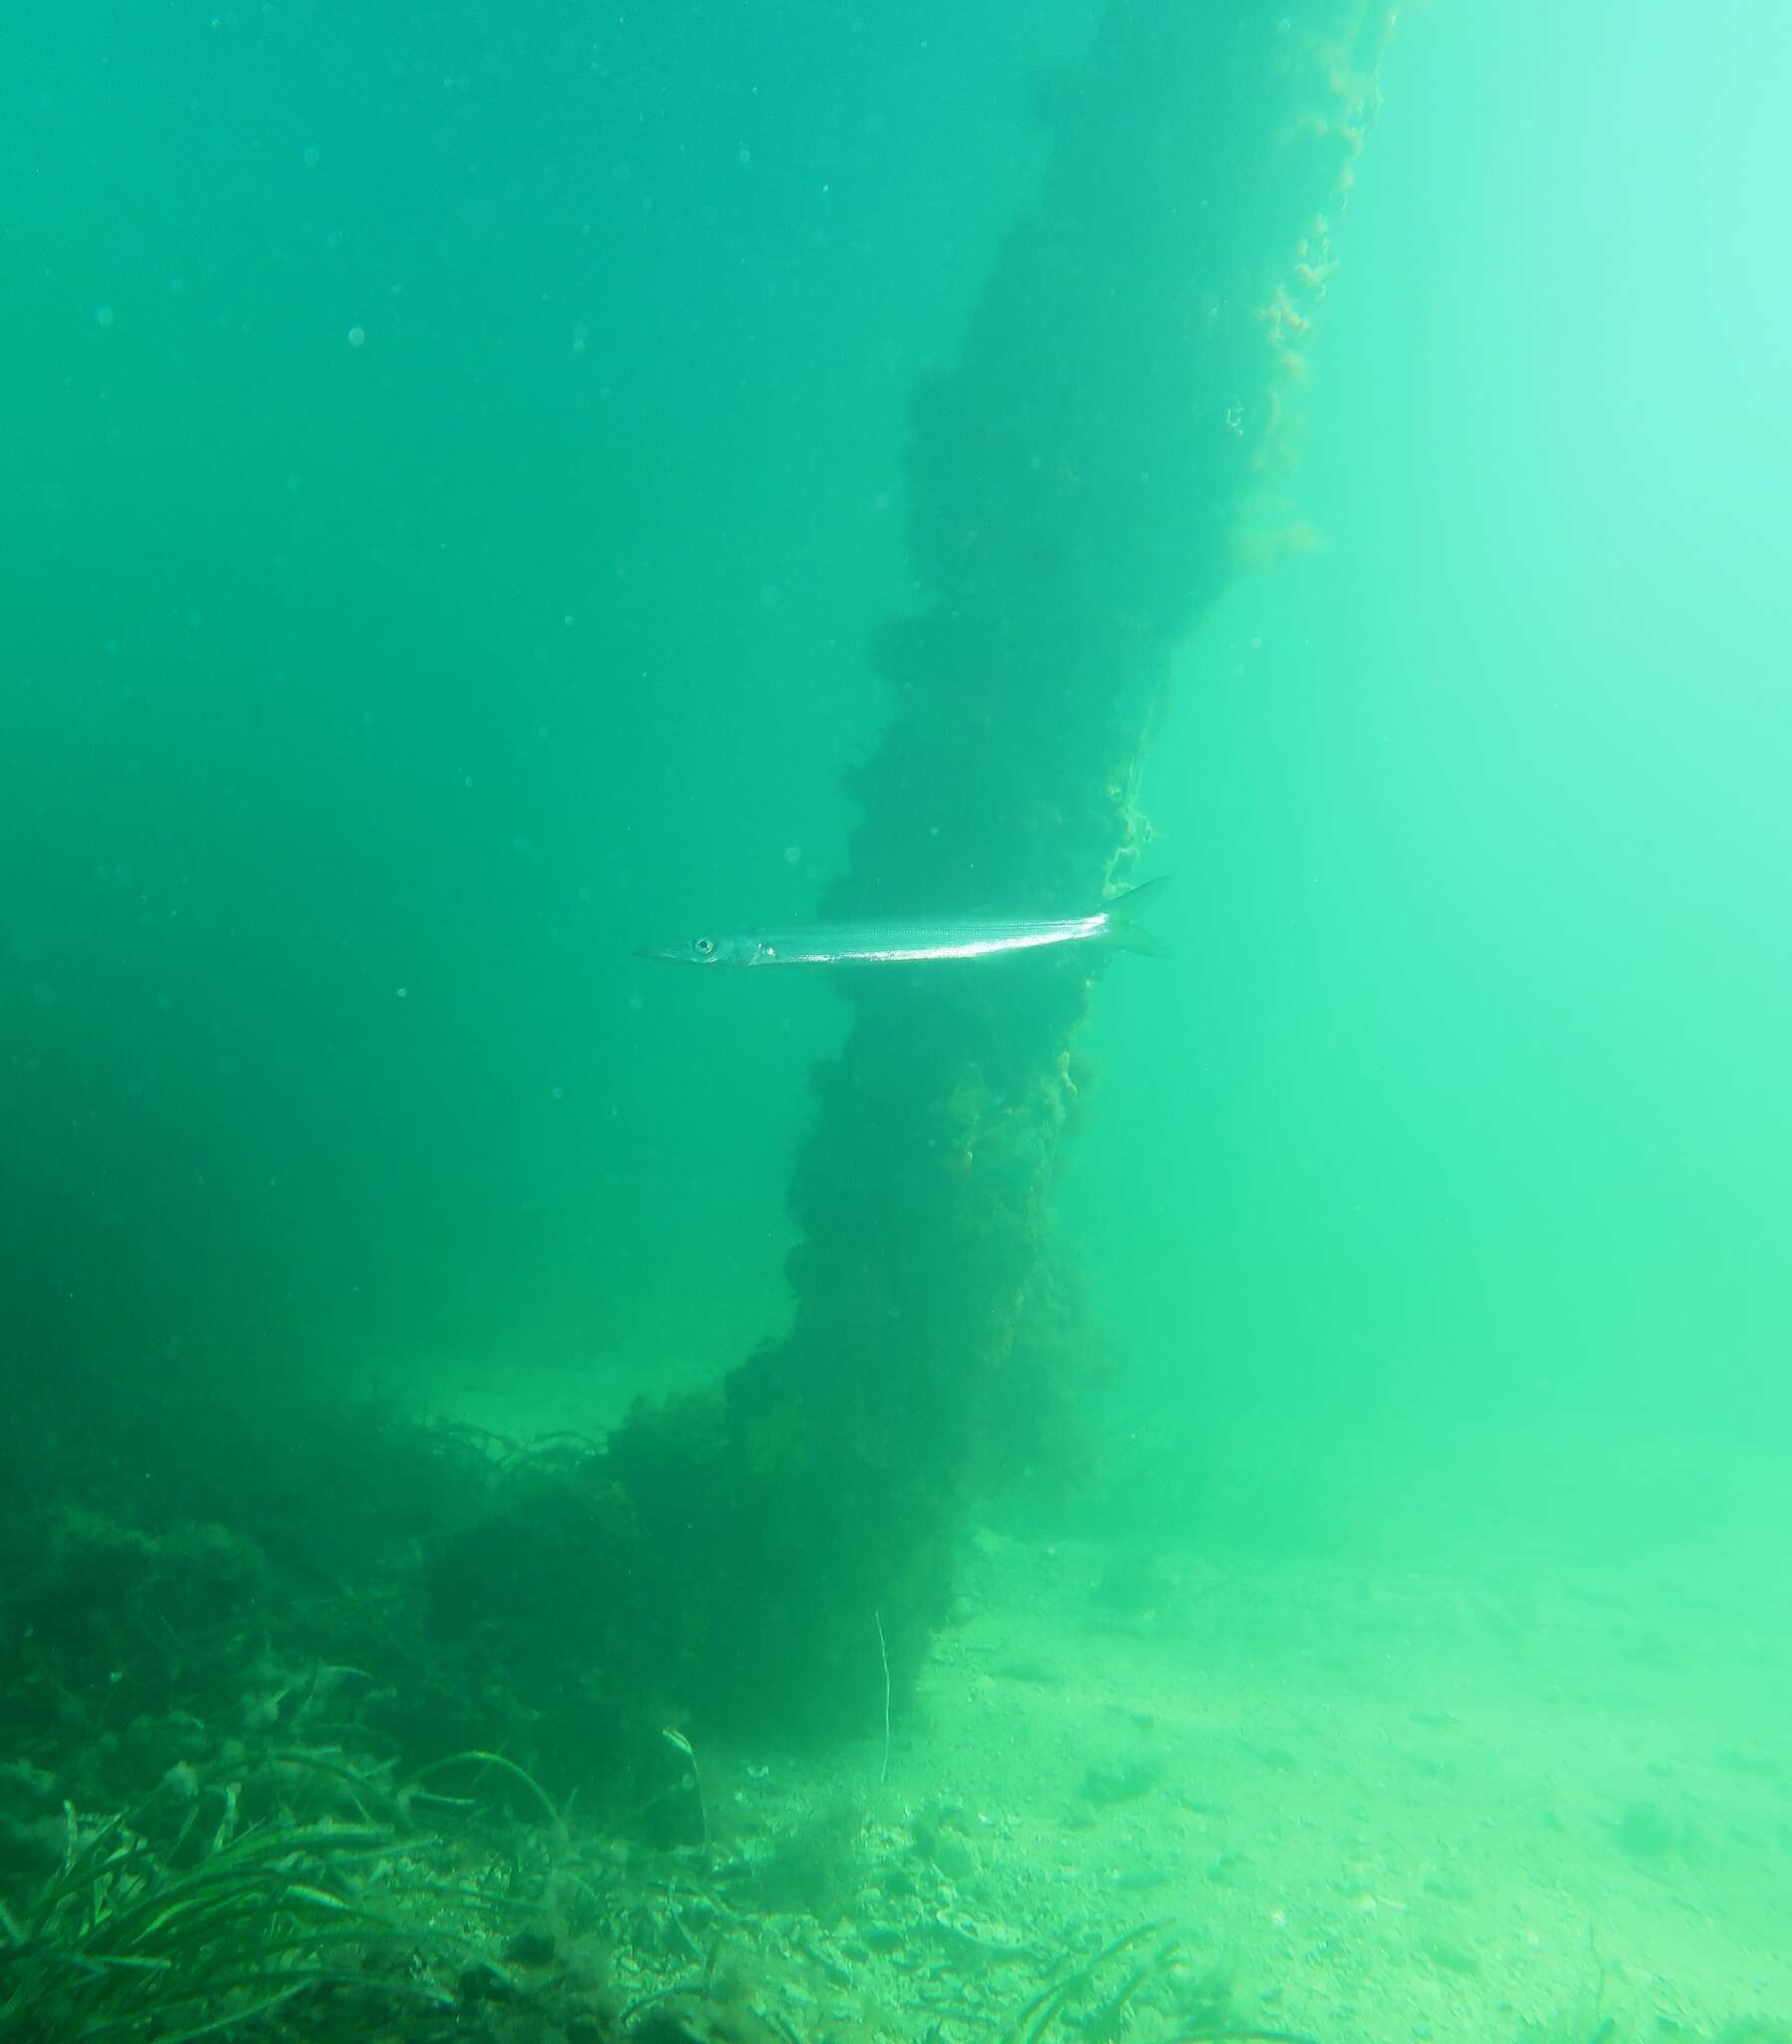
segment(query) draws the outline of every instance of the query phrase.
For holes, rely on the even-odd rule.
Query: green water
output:
[[[14,1383],[10,1483],[74,1460],[92,1420],[221,1383],[254,1403],[377,1390],[506,1432],[609,1425],[635,1393],[708,1383],[787,1323],[785,1181],[811,1106],[804,1075],[848,1021],[824,978],[671,972],[632,950],[697,929],[803,920],[846,858],[849,774],[890,714],[866,651],[876,626],[923,601],[903,540],[907,404],[943,364],[1050,148],[1029,101],[1089,43],[1097,0],[1024,7],[765,5],[488,11],[462,1],[421,11],[72,6],[13,23],[0,98],[4,658],[0,665],[0,1365]],[[1167,962],[1120,957],[1096,991],[1089,1123],[1070,1149],[1059,1214],[1108,1356],[1074,1493],[1011,1484],[969,1577],[991,1610],[1027,1609],[1009,1538],[1224,1558],[1241,1605],[1259,1567],[1277,1653],[1408,1566],[1522,1575],[1560,1647],[1583,1568],[1637,1596],[1627,1644],[1560,1682],[1622,1719],[1637,1638],[1668,1643],[1675,1737],[1700,1738],[1699,1665],[1731,1700],[1719,1745],[1746,1751],[1737,1809],[1702,1821],[1713,1930],[1692,2021],[1789,2001],[1766,1931],[1791,1887],[1784,1709],[1792,1431],[1792,742],[1786,104],[1792,17],[1772,0],[1727,0],[1697,20],[1614,3],[1480,9],[1444,1],[1402,21],[1289,412],[1297,460],[1246,514],[1248,568],[1189,644],[1142,784]],[[1630,1860],[1697,1861],[1658,1748],[1636,1737],[1598,1793]],[[163,1479],[120,1454],[116,1513]],[[1240,1616],[1222,1628],[1234,1676],[1262,1644]],[[1628,1922],[1633,1979],[1653,1947],[1646,1909]],[[1337,2036],[1425,2034],[1357,2012]],[[1746,1880],[1717,1838],[1748,1833]]]
[[[1792,401],[1771,345],[1792,289],[1763,254],[1787,157],[1766,79],[1785,77],[1792,44],[1784,15],[1728,7],[1693,41],[1602,9],[1509,17],[1441,7],[1408,23],[1386,69],[1387,104],[1347,217],[1347,247],[1317,341],[1294,499],[1325,551],[1238,589],[1196,645],[1146,794],[1180,891],[1158,920],[1181,956],[1172,976],[1117,978],[1099,1011],[1108,1095],[1078,1209],[1155,1386],[1181,1386],[1196,1435],[1236,1418],[1259,1483],[1291,1454],[1334,1506],[1373,1518],[1406,1493],[1429,1535],[1462,1510],[1617,1540],[1775,1511],[1772,1570],[1784,1569],[1788,1383],[1792,955],[1782,931],[1792,865],[1792,697],[1784,683],[1792,614],[1782,473],[1792,441]]]

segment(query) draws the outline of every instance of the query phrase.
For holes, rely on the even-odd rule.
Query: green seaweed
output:
[[[350,1871],[359,1863],[403,1864],[404,1841],[387,1826],[362,1822],[270,1820],[230,1835],[232,1803],[198,1856],[183,1864],[183,1850],[195,1836],[200,1799],[197,1795],[171,1847],[151,1843],[155,1812],[146,1805],[84,1830],[71,1807],[64,1862],[19,1913],[0,1910],[0,2032],[23,2039],[79,2037],[87,2044],[124,2037],[180,2044],[268,2012],[311,1987],[362,1977],[364,1959],[376,1948],[450,1950],[452,1941],[370,1904]],[[413,1984],[393,1992],[428,1993]]]
[[[1168,1921],[1156,1921],[1135,1926],[1100,1949],[1064,1979],[1054,1982],[1027,2004],[1004,2033],[1003,2044],[1041,2044],[1053,2025],[1076,2003],[1094,1999],[1101,1976],[1116,1958],[1147,1939],[1169,1931]],[[1125,2007],[1144,1979],[1167,1964],[1176,1947],[1172,1935],[1145,1965],[1130,1972],[1119,1990],[1098,2010],[1098,2020],[1119,2025]],[[1119,2028],[1091,2031],[1091,2035],[1119,2035]]]
[[[496,1772],[509,1782],[522,1788],[545,1816],[549,1825],[558,1832],[564,1829],[561,1814],[539,1783],[525,1770],[500,1754],[477,1750],[469,1750],[440,1758],[415,1771],[397,1790],[400,1801],[415,1792],[422,1782],[450,1769],[471,1766],[483,1772]]]
[[[142,1802],[91,1825],[65,1803],[61,1860],[27,1902],[0,1908],[0,2034],[27,2040],[130,2038],[180,2044],[266,2016],[303,1992],[352,1985],[362,1994],[452,2006],[454,1993],[428,1985],[429,1962],[458,1975],[470,1964],[488,1992],[518,1993],[509,1975],[477,1948],[500,1910],[540,1916],[547,1906],[519,1895],[436,1880],[430,1867],[439,1842],[414,1822],[422,1781],[468,1767],[522,1791],[549,1821],[553,1878],[570,1874],[560,1814],[532,1776],[500,1755],[478,1750],[444,1756],[394,1784],[384,1768],[362,1769],[338,1752],[291,1749],[260,1755],[245,1782],[236,1770],[175,1770]],[[293,1782],[313,1784],[337,1809],[309,1818],[290,1813]],[[468,1936],[450,1936],[422,1919],[425,1905],[456,1903]],[[392,1959],[425,1960],[422,1979],[401,1980]],[[251,1798],[269,1813],[243,1819]]]

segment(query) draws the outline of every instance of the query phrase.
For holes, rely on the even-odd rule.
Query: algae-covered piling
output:
[[[930,601],[876,641],[892,714],[881,747],[855,779],[860,811],[848,872],[822,905],[825,915],[900,915],[956,905],[1073,914],[1131,872],[1137,849],[1133,791],[1173,651],[1227,580],[1239,513],[1269,462],[1290,339],[1326,272],[1330,232],[1370,102],[1384,16],[1347,5],[1324,35],[1267,5],[1213,10],[1165,0],[1115,0],[1083,69],[1053,94],[1051,163],[1036,205],[1005,237],[955,366],[916,393],[909,458],[910,554]],[[1089,976],[1074,960],[1023,961],[925,974],[865,972],[842,984],[855,1013],[844,1051],[815,1072],[815,1115],[790,1188],[802,1239],[789,1264],[798,1307],[790,1334],[731,1373],[720,1399],[642,1416],[615,1440],[590,1521],[594,1594],[655,1618],[641,1638],[598,1624],[623,1692],[643,1688],[696,1714],[774,1726],[878,1726],[882,1699],[878,1612],[899,1692],[941,1616],[966,1480],[988,1431],[1026,1418],[1043,1390],[1015,1343],[1034,1286],[1063,1136],[1077,1109],[1074,1043],[1089,1000]]]

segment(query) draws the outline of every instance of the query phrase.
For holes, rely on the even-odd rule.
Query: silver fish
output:
[[[1066,918],[924,918],[856,921],[698,936],[675,945],[646,947],[637,955],[703,966],[832,966],[961,961],[1087,944],[1166,956],[1163,945],[1133,922],[1138,905],[1165,885],[1167,875],[1126,890],[1088,915]]]

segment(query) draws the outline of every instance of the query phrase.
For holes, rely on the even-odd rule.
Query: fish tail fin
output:
[[[1162,959],[1170,957],[1172,953],[1157,937],[1137,925],[1136,912],[1158,896],[1168,883],[1169,875],[1161,875],[1126,889],[1106,904],[1108,923],[1106,941],[1113,947]]]

